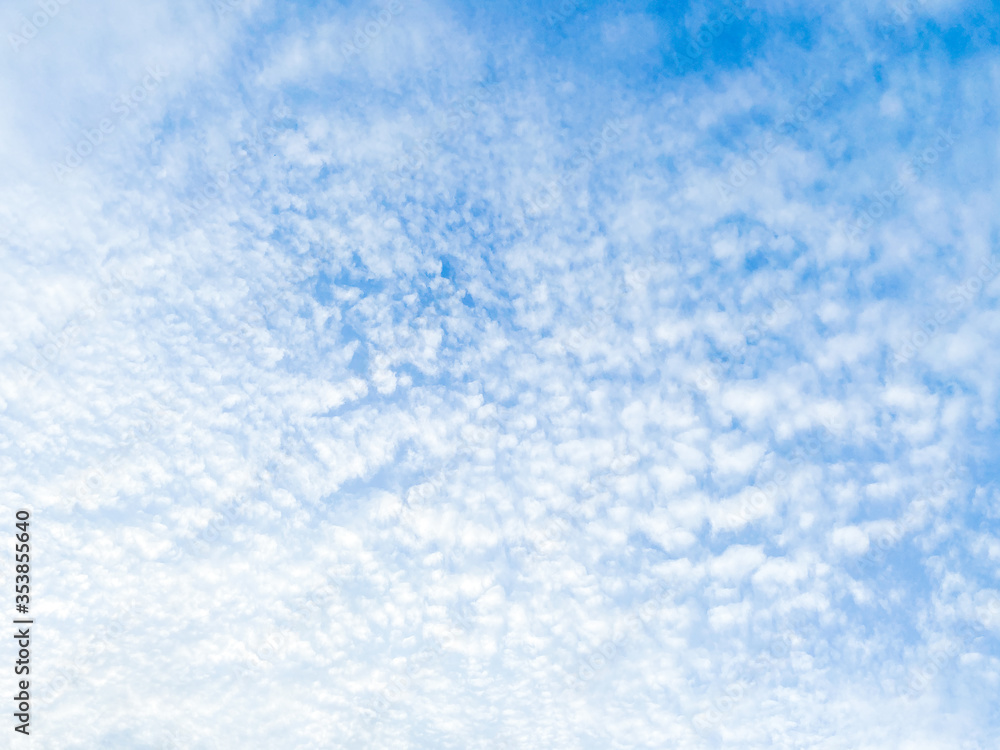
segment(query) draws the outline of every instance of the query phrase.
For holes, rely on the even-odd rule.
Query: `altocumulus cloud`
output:
[[[4,519],[31,507],[33,640],[31,729],[36,747],[332,748],[993,748],[1000,726],[992,698],[1000,684],[997,466],[1000,347],[995,93],[1000,82],[996,8],[985,2],[801,8],[780,4],[552,3],[540,8],[443,2],[274,3],[269,0],[14,2],[3,7],[0,230],[2,251],[0,427]],[[1,565],[12,592],[15,559],[8,544]]]

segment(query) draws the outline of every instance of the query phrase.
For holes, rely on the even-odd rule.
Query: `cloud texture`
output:
[[[1000,511],[996,471],[1000,398],[1000,184],[998,10],[988,2],[837,3],[821,10],[774,1],[719,4],[334,2],[18,0],[3,7],[0,209],[0,457],[4,519],[23,506],[33,509],[35,646],[33,748],[713,748],[987,750],[1000,733],[994,698],[1000,688]]]

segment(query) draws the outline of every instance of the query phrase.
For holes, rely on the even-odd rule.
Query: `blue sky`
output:
[[[0,244],[2,248],[0,436],[4,512],[32,508],[37,641],[31,738],[0,739],[41,748],[873,748],[988,750],[1000,735],[1000,604],[997,463],[1000,358],[998,181],[999,10],[987,2],[842,3],[804,7],[781,3],[277,3],[234,0],[15,2],[1,9]]]

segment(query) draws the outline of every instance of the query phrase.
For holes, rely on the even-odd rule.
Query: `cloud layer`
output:
[[[0,431],[4,513],[33,509],[35,652],[32,741],[37,748],[934,748],[989,749],[1000,729],[991,698],[1000,686],[997,475],[998,401],[998,15],[989,3],[834,4],[821,12],[776,2],[703,6],[581,3],[465,5],[399,0],[385,5],[253,2],[54,2],[6,6],[0,121],[1,350]]]

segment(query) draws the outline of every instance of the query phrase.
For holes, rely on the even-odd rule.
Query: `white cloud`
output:
[[[926,3],[884,40],[872,25],[893,13],[844,5],[812,20],[781,2],[713,32],[714,13],[697,9],[677,19],[608,6],[578,7],[558,25],[485,7],[400,2],[403,9],[379,20],[380,5],[325,6],[242,3],[65,4],[32,41],[0,60],[7,105],[0,117],[2,254],[0,437],[4,508],[33,507],[37,586],[32,602],[48,638],[36,646],[39,746],[444,747],[546,747],[986,747],[995,732],[996,622],[987,618],[995,581],[996,290],[985,285],[903,365],[893,361],[901,343],[995,252],[995,142],[984,102],[996,88],[995,54],[972,11]],[[843,233],[935,133],[956,123],[956,138],[861,237]],[[61,183],[51,170],[155,65],[169,71]],[[662,52],[683,44],[685,29],[712,37],[692,74],[660,74]],[[941,648],[963,643],[911,700],[900,692]],[[717,187],[737,164],[755,164],[746,184],[723,200]],[[822,78],[834,93],[796,121],[796,110]],[[766,158],[752,154],[783,119],[795,125]],[[0,28],[16,30],[31,2],[0,13]],[[362,33],[369,44],[346,57],[342,45]],[[978,622],[982,633],[962,643],[960,625]],[[949,21],[947,37],[925,26],[928,17]],[[877,550],[884,558],[866,573],[856,567]],[[719,711],[704,728],[694,716]]]

